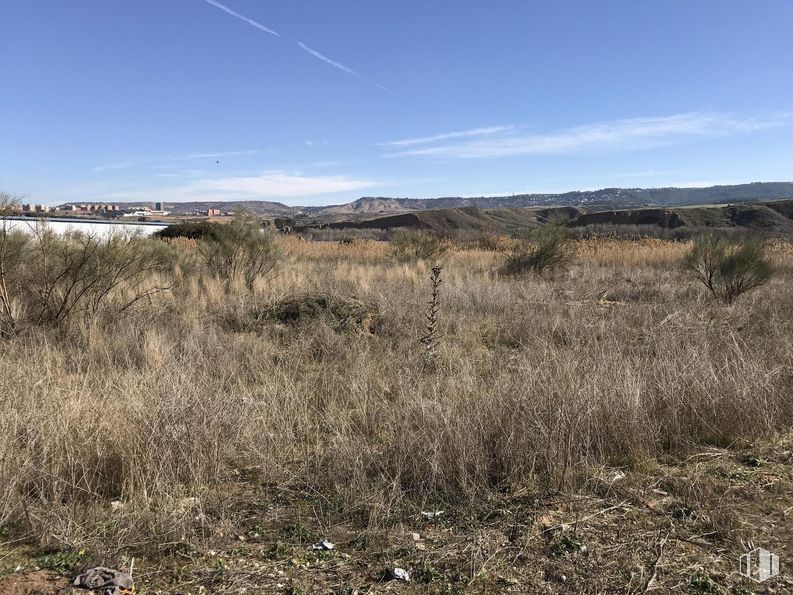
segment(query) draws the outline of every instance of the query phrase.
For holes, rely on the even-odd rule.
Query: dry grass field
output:
[[[93,562],[123,568],[134,555],[139,593],[434,593],[793,592],[793,575],[786,570],[793,553],[793,298],[793,246],[777,243],[772,251],[776,274],[770,282],[728,306],[717,303],[680,266],[690,244],[648,240],[585,240],[576,243],[572,265],[551,275],[507,279],[496,274],[502,252],[456,249],[442,257],[439,338],[435,359],[428,363],[420,342],[429,295],[429,263],[395,261],[386,242],[312,242],[285,236],[280,263],[248,292],[243,283],[225,283],[198,270],[173,270],[172,291],[158,293],[117,315],[78,316],[55,328],[32,327],[0,342],[0,573],[45,570],[66,575]],[[780,554],[784,575],[757,585],[737,575],[737,558],[751,542]],[[411,572],[411,583],[388,580],[387,571],[398,566]],[[310,544],[325,537],[338,545],[330,552],[312,552]],[[184,239],[172,245],[189,253],[194,244]],[[420,513],[444,510],[431,520]]]

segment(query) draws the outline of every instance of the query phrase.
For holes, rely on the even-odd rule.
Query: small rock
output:
[[[419,533],[411,533],[411,537],[414,542],[420,541],[421,538]]]

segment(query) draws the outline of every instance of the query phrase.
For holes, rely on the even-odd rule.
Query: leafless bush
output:
[[[31,228],[32,234],[5,226],[0,231],[0,305],[6,332],[13,331],[21,322],[34,325],[58,325],[74,315],[84,313],[95,315],[106,307],[112,307],[114,312],[121,313],[140,301],[169,288],[168,284],[155,279],[156,275],[170,269],[173,261],[165,244],[122,234],[111,234],[104,238],[76,233],[61,236],[41,226]]]

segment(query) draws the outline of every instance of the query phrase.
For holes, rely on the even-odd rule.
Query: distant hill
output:
[[[542,225],[553,219],[569,223],[588,211],[571,207],[535,209],[526,208],[482,209],[475,207],[418,211],[364,220],[344,221],[327,224],[330,229],[363,229],[367,228],[386,229],[401,227],[420,228],[442,233],[449,233],[457,231],[467,231],[509,233]]]
[[[609,210],[593,210],[589,208],[573,207],[483,209],[472,207],[418,211],[361,220],[341,221],[323,225],[333,229],[386,229],[403,227],[427,229],[438,233],[469,232],[485,232],[511,234],[543,225],[554,219],[570,227],[625,226],[668,229],[685,229],[691,231],[707,229],[729,229],[742,228],[788,236],[793,235],[793,198],[788,200],[708,206],[660,208],[656,207]]]
[[[366,215],[470,207],[483,209],[502,208],[520,208],[542,206],[583,206],[598,210],[644,206],[656,206],[663,207],[685,205],[694,205],[771,200],[793,197],[793,182],[760,182],[747,184],[716,186],[701,188],[608,188],[590,191],[577,191],[558,194],[526,194],[492,197],[397,198],[377,197],[365,197],[348,204],[324,207],[311,207],[304,209],[307,214],[316,217],[333,217],[342,218]]]
[[[578,191],[556,194],[523,194],[507,196],[416,198],[363,197],[350,203],[340,205],[292,207],[279,202],[251,200],[239,201],[214,201],[165,203],[168,210],[177,215],[186,215],[215,208],[225,211],[244,212],[265,217],[295,217],[328,222],[353,220],[382,215],[395,215],[414,212],[471,207],[481,209],[515,208],[560,206],[583,207],[593,210],[610,210],[634,207],[662,207],[766,201],[793,197],[793,182],[759,182],[747,184],[716,186],[701,188],[608,188],[590,191]],[[124,208],[135,209],[145,206],[153,206],[154,202],[115,202]]]

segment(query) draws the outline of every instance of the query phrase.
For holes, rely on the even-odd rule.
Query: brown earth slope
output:
[[[360,220],[331,223],[327,226],[334,229],[386,229],[403,227],[428,229],[440,233],[466,231],[470,232],[513,233],[543,225],[551,221],[560,221],[572,227],[603,226],[644,226],[667,229],[684,229],[689,230],[742,228],[782,235],[793,235],[793,199],[772,202],[703,207],[655,208],[597,211],[573,207],[484,209],[470,207],[424,211]]]

